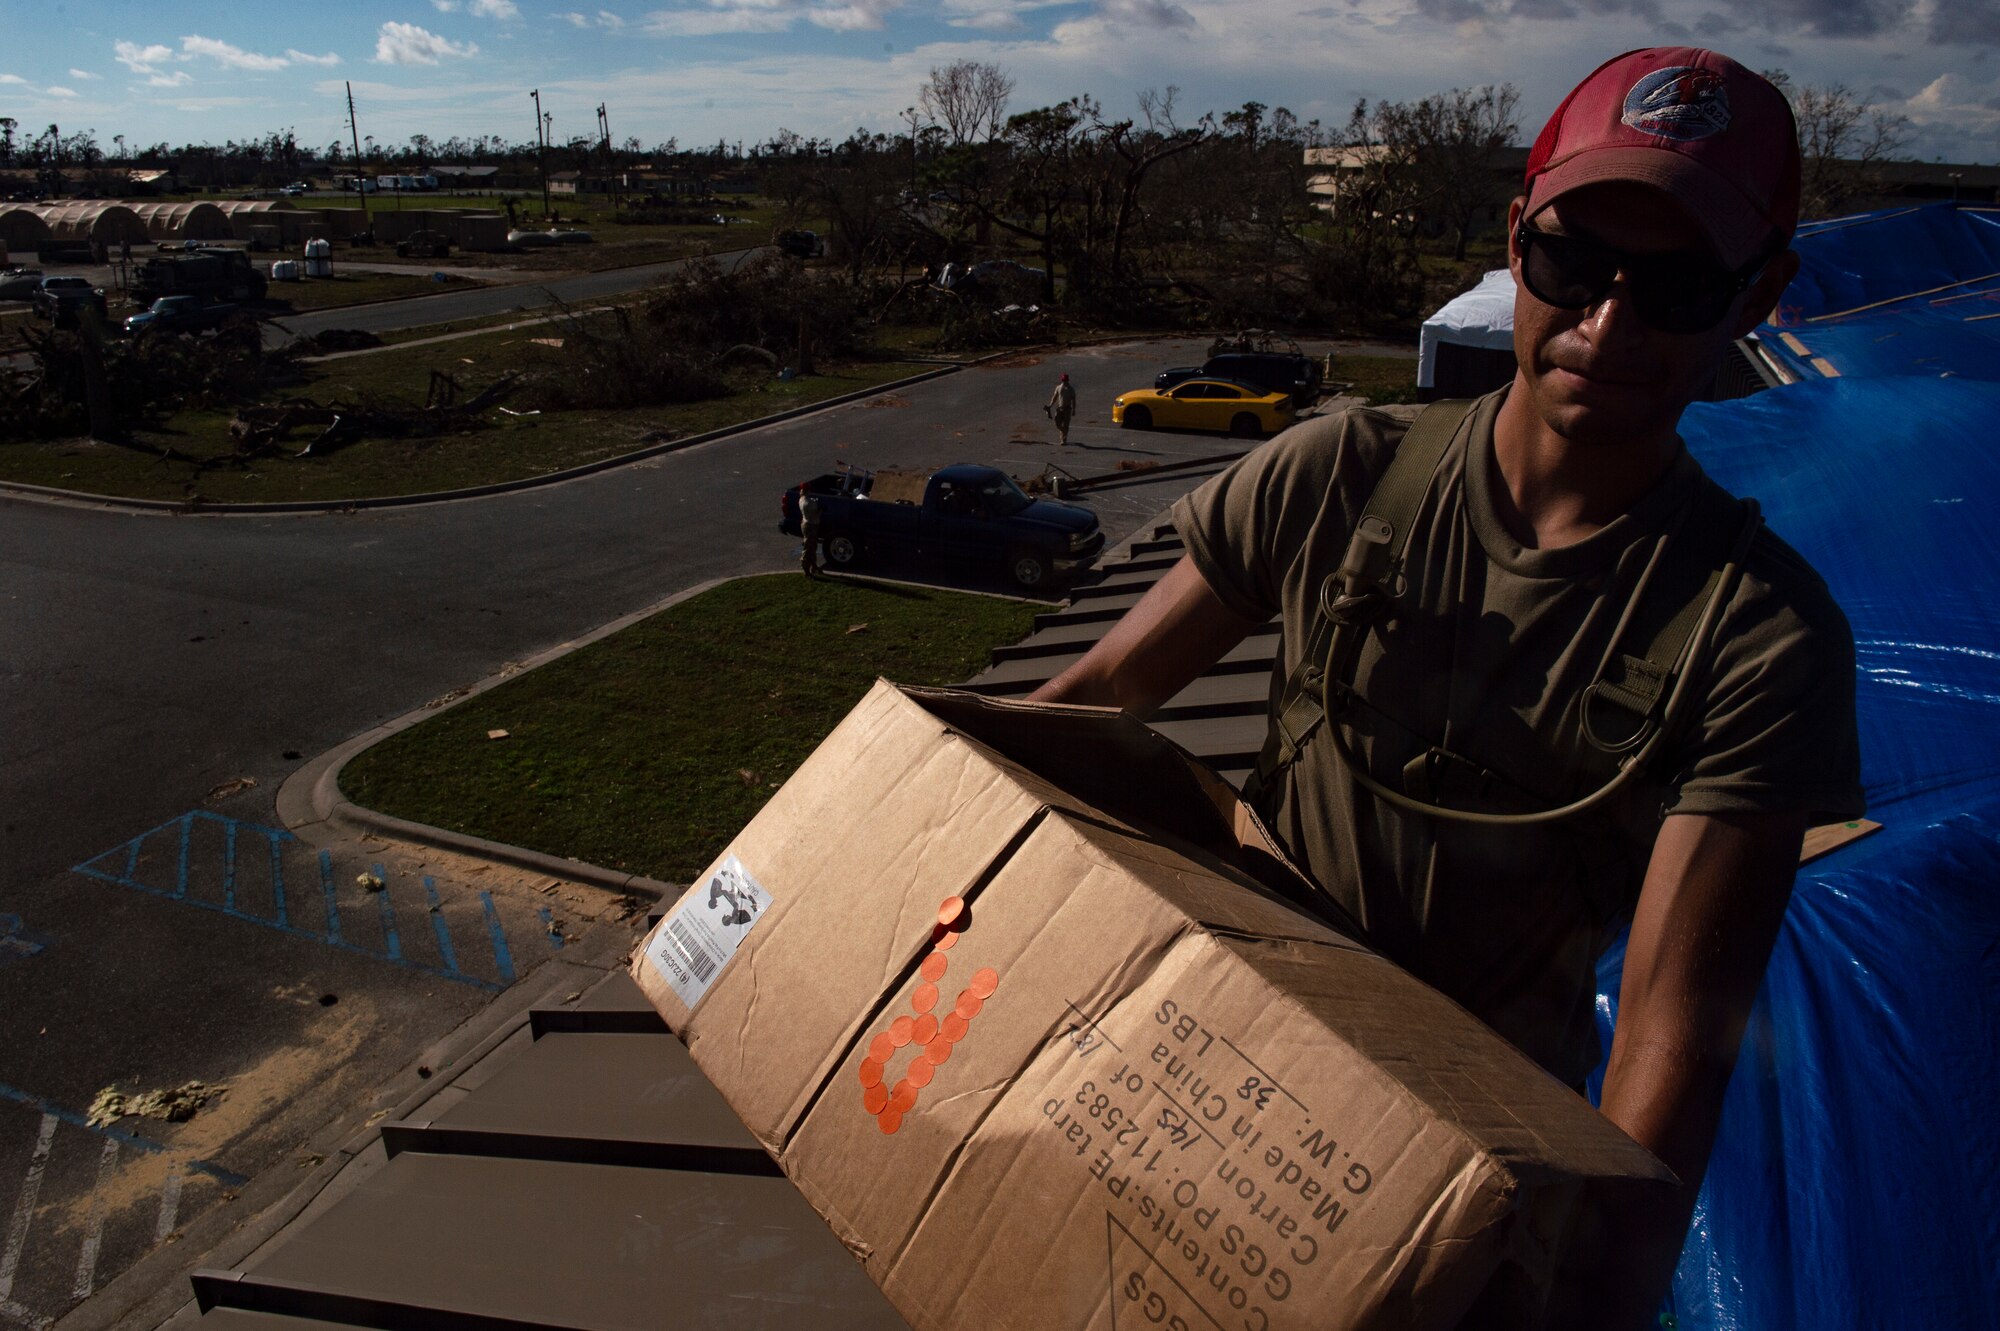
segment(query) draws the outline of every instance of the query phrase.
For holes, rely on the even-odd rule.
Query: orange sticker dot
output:
[[[928,1085],[934,1076],[936,1065],[924,1059],[917,1059],[909,1068],[907,1080],[912,1087],[921,1088]]]
[[[968,1021],[976,1017],[983,1006],[983,998],[968,988],[960,996],[955,1005],[955,1014]]]
[[[919,1015],[931,1012],[936,1006],[939,996],[936,984],[926,983],[919,986],[915,991],[912,998],[912,1007]],[[920,1037],[917,1043],[925,1043]]]
[[[968,1029],[968,1019],[956,1011],[946,1016],[941,1023],[940,1032],[945,1042],[954,1043],[964,1038]],[[935,1043],[930,1048],[937,1048]]]
[[[864,1088],[879,1086],[882,1080],[884,1067],[883,1063],[868,1058],[860,1064],[859,1073],[860,1082]]]
[[[914,1020],[907,1016],[896,1018],[887,1032],[890,1044],[897,1049],[911,1043]]]
[[[885,1134],[892,1135],[899,1130],[902,1120],[902,1113],[893,1109],[885,1109],[878,1114],[878,1123],[881,1131]]]
[[[942,1033],[941,1029],[941,1037],[925,1046],[922,1056],[922,1061],[939,1066],[950,1058],[954,1045],[953,1041]]]
[[[933,934],[932,943],[933,948],[939,952],[949,951],[953,947],[962,935],[962,930],[940,926]]]
[[[948,963],[947,959],[942,953],[934,951],[925,957],[920,967],[920,974],[924,980],[934,984],[945,975]]]
[[[940,925],[948,927],[957,922],[964,913],[966,903],[961,897],[953,896],[945,900],[939,908],[938,921]]]
[[[885,1064],[893,1055],[895,1046],[888,1035],[886,1033],[876,1035],[869,1045],[868,1058],[879,1064]]]
[[[936,1038],[939,1031],[939,1019],[933,1015],[926,1013],[915,1022],[912,1034],[912,1042],[921,1046],[931,1044]]]
[[[969,991],[983,999],[992,996],[997,990],[999,979],[996,969],[988,967],[976,971],[968,987]]]
[[[866,1089],[863,1098],[863,1105],[867,1112],[873,1115],[880,1115],[887,1107],[890,1097],[888,1089],[878,1083]]]
[[[891,1091],[889,1101],[889,1107],[899,1113],[906,1113],[915,1105],[918,1093],[907,1078],[899,1081]]]

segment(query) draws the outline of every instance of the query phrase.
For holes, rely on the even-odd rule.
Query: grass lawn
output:
[[[470,279],[447,274],[441,282],[427,274],[343,273],[336,268],[336,276],[329,278],[316,278],[294,282],[270,282],[265,303],[278,315],[420,296],[478,285]]]
[[[956,684],[984,665],[989,648],[1024,636],[1038,607],[987,597],[790,575],[742,579],[719,587],[438,714],[368,750],[347,766],[340,781],[349,800],[382,813],[671,882],[687,882],[707,865],[879,676],[910,684]]]
[[[1361,397],[1371,406],[1399,403],[1414,403],[1418,401],[1416,378],[1418,363],[1417,357],[1360,356],[1343,354],[1336,357],[1332,379],[1336,382],[1351,382],[1353,386],[1350,392]]]
[[[122,497],[217,503],[323,501],[431,492],[541,475],[636,450],[653,431],[692,435],[883,384],[933,367],[897,362],[824,363],[822,373],[785,383],[761,376],[748,380],[730,397],[689,404],[613,410],[576,410],[515,417],[492,411],[478,430],[426,438],[367,438],[319,458],[274,457],[202,472],[192,462],[162,459],[131,449],[87,440],[0,442],[0,479]],[[271,394],[267,400],[307,397],[325,404],[362,400],[422,407],[433,369],[454,376],[468,398],[508,370],[554,369],[558,352],[534,340],[562,337],[564,325],[556,323],[329,361],[308,367],[310,381]],[[232,410],[220,408],[183,412],[139,437],[196,459],[226,457],[235,451],[227,433]],[[312,435],[302,430],[289,443],[302,449]]]

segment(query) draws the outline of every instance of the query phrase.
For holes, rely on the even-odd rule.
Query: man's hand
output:
[[[1602,1112],[1669,1166],[1682,1182],[1666,1204],[1655,1194],[1604,1193],[1588,1199],[1551,1326],[1647,1327],[1672,1276],[1712,1145],[1726,1085],[1790,892],[1807,819],[1801,813],[1670,815],[1661,826],[1634,915],[1621,984],[1618,1018],[1602,1096]]]
[[[1217,598],[1191,560],[1184,556],[1111,630],[1076,663],[1030,695],[1030,700],[1120,707],[1140,717],[1148,716],[1198,677],[1249,634],[1260,623],[1235,614]]]

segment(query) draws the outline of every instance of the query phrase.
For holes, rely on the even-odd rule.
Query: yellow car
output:
[[[1194,378],[1166,390],[1142,389],[1123,393],[1113,403],[1112,422],[1129,429],[1169,428],[1223,432],[1246,437],[1278,432],[1292,424],[1295,416],[1290,393],[1266,392],[1257,387],[1215,378]]]

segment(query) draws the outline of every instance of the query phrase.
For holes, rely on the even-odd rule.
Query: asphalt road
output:
[[[345,514],[269,517],[139,515],[0,499],[0,1326],[54,1316],[260,1172],[280,1169],[307,1134],[457,1024],[548,950],[527,896],[459,868],[431,879],[394,860],[382,894],[353,884],[369,859],[325,865],[277,837],[272,795],[300,760],[522,658],[709,578],[796,566],[796,543],[774,531],[780,490],[841,460],[868,466],[990,461],[1025,479],[1055,461],[1077,476],[1113,472],[1121,459],[1169,461],[1238,452],[1238,440],[1111,429],[1110,397],[1202,351],[1188,343],[1099,348],[977,367],[888,395],[570,482],[487,499]],[[130,1141],[85,1127],[82,1116],[100,1087],[168,1088],[193,1079],[231,1084],[231,1096],[185,1125],[126,1119]],[[1112,540],[1136,528],[1201,479],[1201,471],[1092,493]],[[1059,371],[1070,372],[1082,398],[1071,447],[1059,455],[1040,407]]]
[[[541,282],[499,284],[375,304],[318,310],[273,320],[267,327],[266,344],[273,346],[333,328],[354,329],[375,333],[497,315],[519,310],[537,310],[559,303],[576,305],[637,291],[688,264],[682,259],[635,267],[568,275]],[[731,251],[714,256],[719,262],[732,267],[757,250]]]

